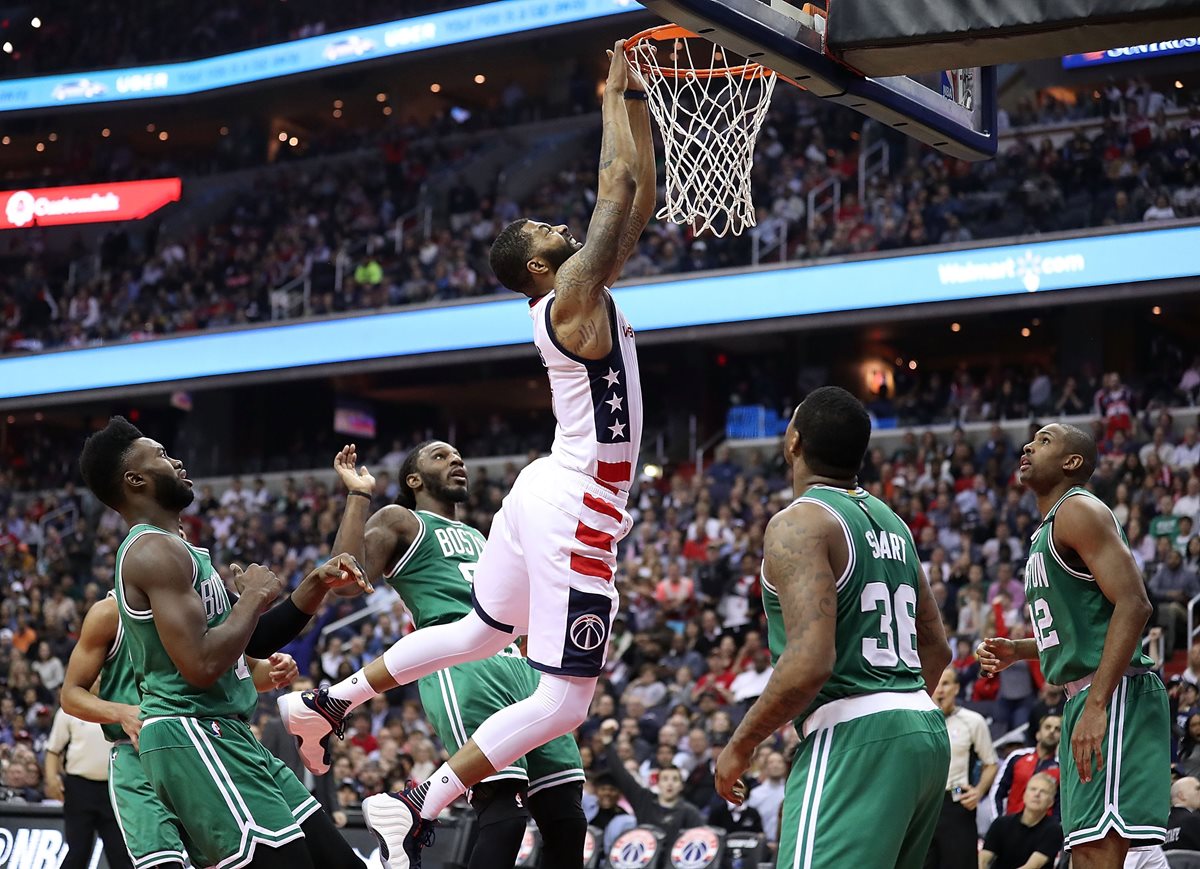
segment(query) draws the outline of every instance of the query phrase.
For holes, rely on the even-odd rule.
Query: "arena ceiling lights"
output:
[[[0,113],[187,95],[435,48],[643,10],[637,0],[502,0],[492,3],[348,30],[187,62],[0,81]]]
[[[622,308],[638,332],[799,317],[807,315],[1006,296],[1184,278],[1200,275],[1195,249],[1200,248],[1200,224],[1180,227],[866,259],[844,262],[673,279],[617,287]],[[206,378],[267,372],[302,371],[306,368],[528,345],[530,340],[527,299],[509,298],[294,323],[0,359],[0,407],[31,403],[20,399],[36,396],[44,405],[50,395],[61,401],[70,393],[161,384],[162,391]]]

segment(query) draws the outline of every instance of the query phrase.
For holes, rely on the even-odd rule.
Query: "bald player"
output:
[[[1019,659],[1038,659],[1047,681],[1064,686],[1068,697],[1063,717],[1061,767],[1062,826],[1074,869],[1120,869],[1131,847],[1163,843],[1169,806],[1169,714],[1165,688],[1141,647],[1141,636],[1151,612],[1144,583],[1119,522],[1101,500],[1084,488],[1096,467],[1096,445],[1088,433],[1066,424],[1045,425],[1023,449],[1017,478],[1036,494],[1043,519],[1033,535],[1024,578],[1034,639],[987,638],[977,650],[984,673],[995,674]]]

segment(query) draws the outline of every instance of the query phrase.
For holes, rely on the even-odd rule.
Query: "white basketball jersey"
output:
[[[622,493],[628,493],[637,464],[643,424],[643,413],[638,364],[633,330],[606,291],[613,350],[604,359],[590,360],[574,355],[557,342],[550,320],[553,292],[533,302],[530,311],[534,327],[534,341],[549,376],[556,427],[551,457],[564,467],[581,472]]]

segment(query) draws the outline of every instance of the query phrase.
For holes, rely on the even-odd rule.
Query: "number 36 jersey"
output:
[[[1069,565],[1055,546],[1053,527],[1056,512],[1067,499],[1076,496],[1091,498],[1102,504],[1095,495],[1080,487],[1074,487],[1066,492],[1051,509],[1033,534],[1025,574],[1025,591],[1042,672],[1048,681],[1060,685],[1080,679],[1094,672],[1099,665],[1109,624],[1114,608],[1091,574],[1080,567]],[[1139,667],[1152,667],[1154,662],[1137,647],[1134,651],[1130,664]],[[1124,542],[1128,544],[1118,521],[1112,516]]]
[[[878,692],[914,692],[925,688],[917,648],[916,616],[921,563],[907,525],[884,503],[859,487],[850,491],[818,484],[792,503],[817,503],[837,520],[846,538],[849,556],[843,575],[836,578],[837,601],[836,658],[831,675],[811,705],[797,718],[797,726],[822,704],[846,697]],[[762,577],[764,607],[768,623],[768,642],[774,664],[787,646],[782,607],[774,585],[764,566]],[[820,607],[820,601],[811,600],[805,606]]]
[[[419,526],[417,535],[405,553],[386,575],[387,582],[397,591],[412,614],[416,628],[455,622],[467,615],[472,609],[472,583],[477,562],[485,544],[485,538],[479,531],[463,523],[448,519],[427,511],[413,510]]]

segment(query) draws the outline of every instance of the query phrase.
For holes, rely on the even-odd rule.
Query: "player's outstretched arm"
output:
[[[918,597],[916,617],[918,656],[921,662],[921,670],[927,693],[932,695],[942,674],[952,659],[941,614],[931,590],[928,579],[923,568],[918,567],[919,576],[918,585]],[[915,545],[910,542],[911,551],[915,551]]]
[[[603,126],[597,197],[584,245],[559,268],[556,275],[553,315],[556,328],[588,316],[602,301],[606,283],[620,265],[621,237],[632,208],[637,187],[634,168],[637,163],[637,152],[624,94],[629,78],[629,66],[623,52],[623,40],[614,45],[602,106]],[[560,328],[559,339],[566,337]]]
[[[628,73],[625,94],[626,109],[634,142],[635,158],[633,170],[636,186],[632,207],[621,231],[617,261],[606,282],[610,287],[617,282],[626,263],[631,256],[654,211],[657,193],[655,156],[649,109],[644,82],[636,69],[631,67]]]
[[[758,744],[800,713],[811,703],[830,676],[836,657],[837,594],[830,542],[834,535],[844,549],[841,528],[823,507],[801,503],[778,513],[767,528],[764,573],[775,586],[782,606],[787,643],[761,696],[752,705],[717,762],[716,790],[726,800],[740,804],[746,793],[740,778]]]
[[[83,720],[101,724],[120,724],[136,746],[141,726],[138,706],[105,701],[91,692],[99,678],[112,643],[118,632],[119,614],[116,600],[106,598],[92,607],[83,621],[79,639],[68,660],[60,697],[61,706],[67,713]]]
[[[365,467],[356,468],[357,458],[355,445],[351,444],[343,448],[334,459],[334,467],[348,492],[343,518],[334,541],[334,550],[348,553],[355,558],[364,572],[368,583],[378,582],[390,566],[389,562],[399,550],[407,548],[415,538],[418,528],[418,521],[407,508],[396,504],[384,507],[368,520],[371,499],[375,486],[375,479]],[[338,594],[357,594],[357,588],[348,585],[345,591],[339,589]]]
[[[1152,610],[1140,572],[1108,509],[1092,498],[1076,497],[1066,500],[1058,509],[1052,531],[1058,551],[1074,551],[1084,563],[1102,592],[1114,607],[1107,631],[1100,662],[1087,693],[1083,711],[1072,732],[1072,746],[1082,782],[1091,781],[1093,754],[1098,760],[1098,766],[1103,767],[1102,745],[1107,723],[1106,707],[1140,643],[1141,635]]]
[[[222,624],[209,629],[203,603],[193,587],[194,564],[182,541],[167,535],[145,535],[135,541],[127,552],[122,568],[124,582],[147,597],[164,648],[184,679],[198,688],[207,689],[238,662],[261,615],[278,596],[283,583],[267,568],[252,563],[245,571],[241,595]]]

